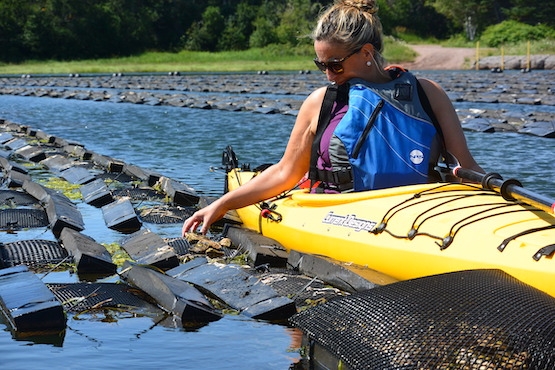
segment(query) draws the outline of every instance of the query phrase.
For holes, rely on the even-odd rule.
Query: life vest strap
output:
[[[353,188],[353,177],[352,166],[342,167],[338,169],[331,170],[317,169],[317,179],[323,184],[333,184],[333,188],[338,190],[342,192]]]

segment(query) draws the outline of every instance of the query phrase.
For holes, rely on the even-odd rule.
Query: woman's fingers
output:
[[[182,236],[186,236],[184,235],[189,232],[193,232],[199,226],[201,222],[201,220],[197,220],[197,217],[195,213],[194,215],[187,219],[184,223],[182,229]]]

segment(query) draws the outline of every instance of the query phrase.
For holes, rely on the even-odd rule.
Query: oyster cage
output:
[[[324,368],[329,365],[319,367],[315,351],[325,353],[324,358],[332,356],[336,364],[351,369],[555,369],[555,299],[499,270],[469,270],[409,280],[379,287],[344,297],[338,297],[323,304],[294,315],[289,321],[304,332],[312,368]]]

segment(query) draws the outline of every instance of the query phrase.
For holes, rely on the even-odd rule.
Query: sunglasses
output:
[[[340,74],[344,72],[344,69],[342,63],[354,54],[358,53],[361,49],[360,48],[346,56],[340,59],[334,59],[327,62],[322,62],[315,58],[314,57],[314,62],[318,69],[324,73],[328,70],[335,74]]]

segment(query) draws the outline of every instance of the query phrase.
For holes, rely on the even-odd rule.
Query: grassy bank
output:
[[[178,53],[150,52],[131,57],[77,61],[29,61],[19,64],[0,64],[0,74],[5,75],[38,74],[63,74],[78,73],[82,74],[95,73],[120,73],[161,72],[165,73],[174,71],[185,72],[234,72],[267,71],[284,71],[317,70],[313,62],[314,52],[311,46],[286,50],[281,47],[269,47],[262,49],[252,49],[244,51],[234,51],[213,53],[205,52],[182,51]],[[388,61],[395,63],[413,60],[416,54],[406,45],[387,38],[385,49],[385,56]]]
[[[0,64],[0,75],[45,74],[62,74],[78,73],[83,74],[106,73],[166,73],[175,71],[184,72],[236,72],[316,70],[313,62],[314,52],[311,46],[306,46],[293,49],[275,46],[262,49],[253,49],[242,51],[216,52],[218,53],[183,51],[178,53],[156,52],[150,52],[130,57],[77,61],[29,61],[18,64]],[[412,61],[416,58],[415,52],[406,43],[419,44],[430,43],[453,47],[461,47],[476,48],[476,43],[457,38],[446,41],[439,41],[434,39],[424,40],[404,34],[405,41],[399,42],[390,37],[385,38],[384,56],[389,63],[400,64]],[[543,40],[530,43],[530,54],[555,54],[555,40]],[[504,55],[526,55],[528,46],[526,42],[504,47]],[[481,57],[501,55],[501,48],[487,48],[481,47],[480,52]]]

